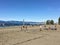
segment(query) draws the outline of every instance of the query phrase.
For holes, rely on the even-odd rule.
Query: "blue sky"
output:
[[[21,20],[25,19],[25,21],[38,21],[36,22],[40,21],[38,22],[49,20],[50,19],[51,21],[51,19],[55,20],[56,23],[58,19],[58,18],[60,15],[60,0],[0,0],[0,20],[7,20],[5,21],[10,20],[14,20],[23,21]]]

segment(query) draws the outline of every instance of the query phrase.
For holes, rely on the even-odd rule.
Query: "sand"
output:
[[[57,30],[44,30],[40,31],[39,28],[39,26],[35,26],[31,27],[29,26],[26,31],[25,27],[21,32],[20,26],[9,27],[1,28],[0,29],[0,45],[60,45],[60,25],[57,25]]]

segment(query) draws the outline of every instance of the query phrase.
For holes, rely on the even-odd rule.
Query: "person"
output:
[[[22,32],[22,28],[21,26],[21,30]]]
[[[40,26],[40,31],[42,31],[42,26]]]
[[[49,25],[49,29],[50,31],[50,27]]]
[[[56,25],[55,26],[55,30],[57,30]]]
[[[43,26],[46,28],[46,25]]]
[[[26,29],[27,31],[27,27],[26,25]]]
[[[24,24],[23,27],[24,28],[25,28]]]
[[[51,30],[57,30],[56,26],[51,26]]]
[[[44,30],[48,30],[48,28],[45,24],[44,26]]]

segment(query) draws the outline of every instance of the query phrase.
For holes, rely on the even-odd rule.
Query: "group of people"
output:
[[[26,29],[27,31],[27,26],[21,26],[21,30]]]
[[[39,29],[40,27],[40,31],[45,30],[57,30],[57,29],[56,25],[49,26],[43,25],[45,26],[40,25]],[[21,30],[26,29],[26,31],[28,27],[26,26],[21,26]]]
[[[57,29],[56,25],[54,25],[47,27],[45,24],[44,27],[40,25],[40,31],[43,30],[57,30]]]

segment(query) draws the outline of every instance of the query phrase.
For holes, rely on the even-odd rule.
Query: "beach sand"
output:
[[[10,27],[0,28],[0,45],[60,45],[60,25],[57,25],[57,30],[44,30],[40,31],[39,28],[39,26],[32,26],[34,27],[30,26],[28,27],[27,30],[25,28],[21,30],[20,26],[16,26]],[[48,27],[48,26],[47,25],[47,27]]]

